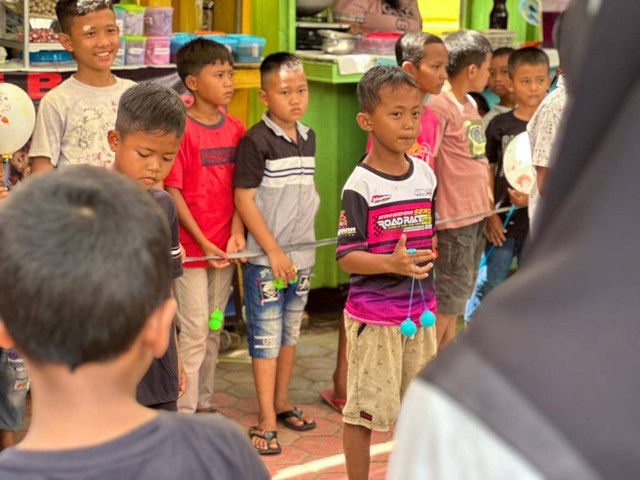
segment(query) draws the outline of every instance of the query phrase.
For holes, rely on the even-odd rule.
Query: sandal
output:
[[[342,398],[338,398],[334,396],[334,388],[328,388],[320,391],[319,394],[323,402],[324,402],[333,409],[339,413],[341,413],[346,403],[346,399]]]
[[[277,431],[267,431],[259,429],[257,426],[251,426],[248,431],[250,438],[257,437],[263,439],[267,442],[267,448],[262,449],[256,446],[253,446],[260,455],[269,455],[280,454],[282,451],[281,447],[277,440]],[[270,448],[269,445],[275,438],[277,447]]]
[[[305,421],[302,417],[303,412],[295,406],[292,410],[281,412],[276,415],[278,421],[279,421],[286,427],[296,431],[307,431],[312,429],[316,427],[315,421]],[[304,423],[302,425],[298,425],[288,420],[289,419],[294,417]]]

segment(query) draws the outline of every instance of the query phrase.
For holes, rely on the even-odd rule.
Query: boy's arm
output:
[[[273,236],[255,202],[256,188],[241,188],[237,187],[234,192],[235,206],[245,225],[268,256],[274,278],[281,278],[285,281],[293,280],[297,275],[294,269],[294,266],[290,259],[282,250]]]
[[[231,225],[231,234],[227,243],[227,247],[226,249],[227,253],[236,253],[245,250],[246,246],[245,231],[241,216],[237,210],[234,210]],[[245,262],[246,258],[239,261]],[[237,262],[235,260],[231,263]]]
[[[489,124],[486,131],[487,142],[486,151],[486,155],[489,162],[488,171],[489,183],[488,194],[490,201],[490,205],[495,205],[495,200],[494,196],[495,188],[495,176],[497,172],[497,165],[501,159],[499,157],[501,153],[502,135],[496,123],[496,116]],[[502,221],[499,215],[493,214],[487,217],[485,228],[485,234],[489,242],[497,246],[502,246],[506,239],[505,230],[502,225]]]
[[[354,250],[342,256],[338,259],[338,263],[341,269],[348,273],[353,274],[373,275],[380,274],[389,273],[407,276],[415,276],[416,279],[425,279],[433,266],[432,262],[422,266],[416,265],[435,259],[431,250],[417,250],[413,253],[408,253],[406,247],[406,236],[402,234],[392,254],[376,254],[360,250]]]
[[[58,161],[60,154],[61,143],[63,132],[63,118],[56,101],[50,96],[45,96],[40,103],[38,110],[30,148],[29,155],[31,162],[31,173],[45,172],[54,168]]]
[[[225,252],[220,249],[207,239],[201,230],[189,209],[180,189],[175,187],[166,186],[166,190],[171,196],[175,204],[180,224],[192,237],[198,244],[202,250],[205,256],[216,255],[224,258],[217,260],[208,260],[209,264],[216,268],[223,268],[229,265],[228,261],[224,260]]]
[[[32,174],[36,173],[45,172],[54,168],[49,157],[40,156],[36,156],[31,158],[31,172]]]

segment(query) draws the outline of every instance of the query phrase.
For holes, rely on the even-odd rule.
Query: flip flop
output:
[[[328,388],[320,391],[319,394],[321,398],[326,404],[339,413],[342,413],[342,409],[343,409],[346,403],[346,399],[334,397],[334,392],[333,388]]]
[[[306,421],[302,418],[302,411],[295,406],[292,410],[281,412],[276,415],[278,421],[279,421],[286,427],[296,431],[307,431],[312,429],[316,427],[315,421],[310,422]],[[297,425],[287,420],[294,417],[304,423],[301,425]]]
[[[279,454],[283,451],[281,447],[277,440],[277,431],[267,431],[259,429],[257,426],[251,426],[248,432],[250,439],[255,436],[265,440],[268,446],[274,438],[276,441],[277,447],[271,448],[262,449],[254,446],[259,455],[272,455]]]

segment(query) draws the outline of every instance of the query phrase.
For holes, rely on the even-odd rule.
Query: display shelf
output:
[[[60,43],[56,42],[52,42],[50,43],[29,43],[28,48],[29,52],[50,51],[60,51],[65,49]],[[16,40],[14,39],[0,38],[0,46],[4,46],[13,49],[24,50],[25,45],[23,41]]]

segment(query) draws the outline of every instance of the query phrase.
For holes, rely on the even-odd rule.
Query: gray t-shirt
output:
[[[4,480],[125,480],[129,479],[142,480],[212,479],[229,480],[248,479],[255,480],[270,479],[269,474],[245,435],[229,420],[219,416],[202,414],[191,416],[160,411],[155,419],[117,439],[94,447],[59,451],[32,451],[10,448],[0,453],[0,478]]]

